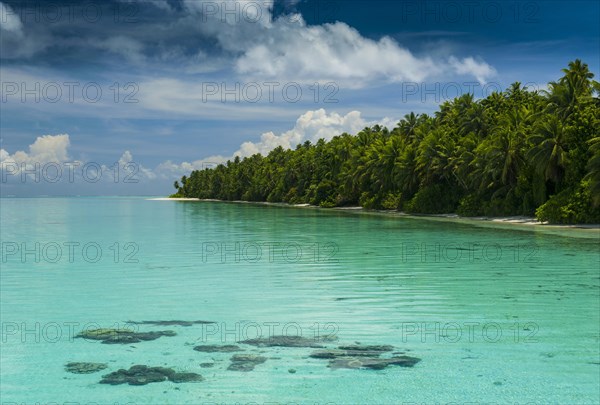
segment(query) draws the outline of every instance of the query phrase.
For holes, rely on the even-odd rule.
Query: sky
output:
[[[406,113],[433,113],[439,103],[470,91],[478,99],[518,81],[531,88],[544,89],[548,81],[556,80],[570,61],[581,58],[598,77],[600,65],[600,2],[596,1],[362,0],[120,0],[82,1],[0,0],[0,194],[4,197],[79,195],[167,195],[173,192],[173,181],[195,169],[213,167],[237,155],[265,154],[276,147],[293,148],[300,143],[352,132],[377,124],[392,128]]]

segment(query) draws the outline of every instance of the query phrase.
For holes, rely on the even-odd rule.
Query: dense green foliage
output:
[[[537,215],[539,219],[556,223],[600,223],[600,87],[585,64],[578,60],[570,63],[561,80],[549,83],[548,91],[531,91],[516,82],[507,90],[476,101],[471,93],[443,103],[433,116],[412,113],[405,116],[393,130],[378,126],[364,129],[354,136],[344,133],[327,142],[321,139],[314,145],[308,141],[292,150],[277,147],[266,156],[256,155],[243,159],[237,158],[215,168],[197,171],[175,183],[176,196],[208,199],[308,203],[325,207],[360,205],[366,208],[398,210],[415,213],[457,213],[468,216]]]

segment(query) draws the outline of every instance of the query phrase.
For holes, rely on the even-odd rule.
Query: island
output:
[[[258,154],[242,159],[238,156],[216,167],[197,170],[175,182],[176,193],[170,197],[306,204],[328,207],[359,206],[364,208],[394,210],[417,214],[435,214],[456,213],[462,216],[534,216],[541,221],[560,224],[600,223],[600,85],[586,63],[576,60],[569,63],[558,81],[548,83],[547,90],[530,89],[516,82],[503,92],[494,92],[484,99],[475,100],[472,94],[466,94],[441,104],[433,115],[409,113],[392,130],[378,125],[364,129],[355,135],[344,133],[328,141],[321,139],[313,145],[309,140],[292,150],[278,147],[265,156]]]

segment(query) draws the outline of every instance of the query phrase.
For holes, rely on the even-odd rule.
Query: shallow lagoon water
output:
[[[270,402],[287,403],[364,403],[385,404],[418,403],[595,404],[600,402],[600,259],[598,233],[554,235],[535,228],[482,227],[456,222],[271,206],[209,202],[168,202],[134,198],[43,198],[1,200],[2,243],[1,298],[2,339],[1,358],[2,403],[124,403],[181,404]],[[329,369],[326,360],[309,358],[310,348],[244,347],[245,352],[269,358],[250,372],[227,371],[231,353],[203,353],[192,350],[196,344],[230,344],[260,335],[338,336],[332,347],[345,344],[393,345],[397,351],[422,359],[413,367],[388,367],[383,370]],[[178,371],[202,373],[204,382],[184,384],[165,382],[139,386],[98,384],[103,374],[137,364],[170,367]],[[72,338],[77,332],[97,328],[131,327],[138,331],[172,330],[178,335],[124,345]],[[71,374],[63,368],[69,362],[106,362],[108,369],[92,374]],[[217,324],[184,326],[132,325],[127,321],[208,320]],[[200,363],[215,363],[208,369]]]

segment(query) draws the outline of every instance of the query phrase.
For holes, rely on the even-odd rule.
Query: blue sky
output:
[[[294,147],[298,143],[355,131],[376,123],[392,126],[407,112],[433,112],[439,102],[470,90],[479,98],[518,81],[540,88],[561,75],[560,69],[576,58],[583,59],[597,76],[600,65],[600,1],[457,1],[325,0],[275,1],[271,0],[39,1],[1,1],[0,6],[0,43],[2,196],[69,195],[169,195],[173,181],[194,168],[209,167],[237,154],[265,153],[278,145]]]

